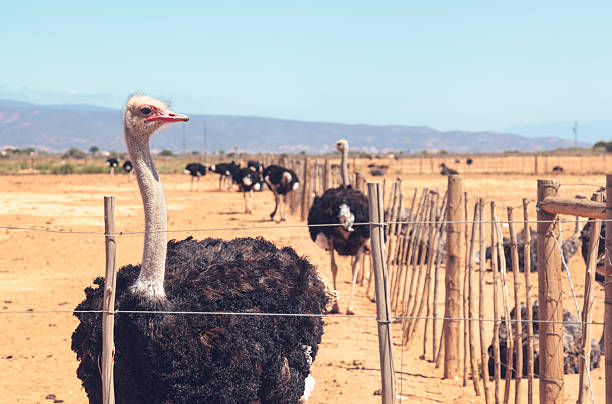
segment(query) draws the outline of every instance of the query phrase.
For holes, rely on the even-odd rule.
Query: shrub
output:
[[[67,163],[60,166],[56,166],[52,168],[51,172],[54,174],[70,174],[74,173],[74,167],[71,163]]]

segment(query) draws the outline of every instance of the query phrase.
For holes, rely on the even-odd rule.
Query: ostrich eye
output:
[[[141,113],[145,115],[147,115],[151,113],[152,111],[150,107],[142,107],[140,110]]]

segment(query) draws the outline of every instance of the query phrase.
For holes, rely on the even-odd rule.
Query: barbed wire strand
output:
[[[79,234],[98,235],[113,236],[134,235],[158,233],[189,233],[219,231],[245,231],[263,229],[276,229],[322,227],[334,227],[345,226],[344,224],[334,223],[326,224],[306,224],[284,225],[255,226],[247,227],[218,227],[170,230],[144,231],[120,231],[110,235],[100,231],[83,231],[59,230],[31,227],[9,226],[0,226],[0,228],[9,231],[28,231],[43,232],[63,234]],[[373,222],[365,222],[355,223],[351,226],[367,226],[371,225],[386,226],[395,224],[402,225],[424,224],[425,225],[439,225],[444,223],[463,224],[472,223],[472,221],[464,220],[456,221],[435,220],[431,221],[395,221]],[[561,220],[530,220],[526,223],[534,224],[541,223],[575,223],[575,219],[563,219]],[[523,220],[514,220],[512,223],[520,224],[525,223]],[[612,222],[612,219],[597,219],[602,222]],[[496,223],[491,220],[484,220],[483,223]],[[504,221],[503,224],[511,222]]]

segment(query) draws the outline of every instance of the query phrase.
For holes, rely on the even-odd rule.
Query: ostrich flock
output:
[[[168,240],[167,206],[163,187],[150,152],[149,140],[156,130],[169,123],[190,120],[187,116],[173,112],[162,101],[140,94],[129,97],[124,110],[124,132],[129,158],[122,166],[124,171],[136,177],[143,203],[145,228],[142,262],[118,269],[116,286],[116,308],[120,313],[115,319],[114,386],[116,403],[207,403],[236,404],[300,403],[308,400],[316,383],[310,372],[323,336],[323,313],[339,313],[339,303],[307,258],[291,247],[279,248],[261,237],[224,240],[215,238]],[[315,244],[329,252],[333,289],[337,289],[337,266],[334,253],[352,257],[352,283],[345,313],[354,315],[353,302],[360,257],[370,252],[369,210],[367,197],[349,184],[347,164],[349,145],[343,138],[334,145],[341,155],[341,185],[327,190],[314,200],[308,215],[309,235]],[[243,194],[245,213],[252,213],[252,195],[267,188],[274,194],[275,207],[269,219],[286,220],[287,197],[301,186],[297,174],[288,168],[249,161],[245,168],[233,161],[206,166],[199,163],[188,163],[184,172],[191,177],[191,191],[199,189],[199,178],[213,172],[219,175],[219,191],[229,189],[235,184]],[[85,298],[74,310],[79,323],[72,336],[72,348],[79,362],[77,374],[91,403],[103,403],[100,362],[102,352],[102,314],[90,315],[103,307],[105,283],[103,278],[98,278],[85,291]],[[580,235],[577,228],[567,253],[574,255],[581,240],[585,246],[586,227]],[[369,166],[373,175],[383,175],[387,167]],[[441,163],[441,175],[453,174],[457,171]],[[112,174],[120,162],[110,158],[107,162]],[[236,313],[285,313],[289,315],[241,315]]]
[[[311,263],[291,247],[279,248],[263,238],[238,238],[228,241],[214,238],[167,240],[168,220],[164,190],[150,152],[149,139],[154,132],[165,124],[190,120],[187,116],[170,111],[163,102],[145,95],[134,95],[127,101],[124,114],[124,133],[131,163],[141,193],[145,218],[145,234],[141,264],[123,266],[117,273],[116,309],[123,312],[115,320],[114,386],[116,403],[296,403],[306,401],[315,385],[309,370],[316,356],[323,332],[322,314],[330,311],[331,295]],[[318,244],[331,251],[334,282],[337,269],[333,260],[333,250],[343,255],[360,255],[366,248],[368,231],[355,223],[368,221],[367,198],[347,185],[345,173],[343,186],[327,191],[312,207],[309,217],[319,223],[338,224],[342,227],[319,227],[319,233],[311,235]],[[104,299],[104,278],[98,278],[85,291],[85,298],[74,310],[79,324],[72,337],[72,348],[80,362],[77,371],[90,403],[101,403],[103,398],[99,364],[102,348],[101,314],[93,315],[85,311],[100,310]],[[264,184],[273,191],[277,204],[300,186],[295,172],[279,166],[264,167],[255,162],[242,169],[234,163],[213,165],[208,169],[238,184],[243,193],[261,190]],[[207,315],[179,315],[171,312],[293,313],[301,316]],[[208,170],[196,163],[185,167],[188,174],[197,179]],[[345,157],[348,147],[347,141],[338,141],[337,148]],[[281,202],[281,221],[285,218]]]

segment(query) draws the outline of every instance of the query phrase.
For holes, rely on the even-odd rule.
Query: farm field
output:
[[[52,393],[65,403],[85,403],[87,399],[76,376],[77,361],[70,347],[70,337],[78,321],[69,313],[1,314],[7,310],[72,310],[84,297],[83,289],[104,273],[103,195],[116,195],[116,229],[125,232],[143,231],[143,216],[140,196],[135,180],[129,181],[127,175],[34,175],[0,176],[0,226],[8,226],[97,233],[93,234],[64,234],[0,229],[0,370],[0,403],[48,403],[45,397]],[[329,254],[317,247],[310,239],[305,223],[290,214],[286,223],[276,225],[268,220],[274,204],[272,193],[268,191],[254,194],[253,215],[244,214],[243,198],[239,192],[217,192],[217,176],[205,176],[200,185],[200,192],[190,192],[189,177],[177,174],[162,175],[168,202],[170,230],[215,228],[207,231],[175,231],[168,238],[185,238],[261,236],[280,245],[292,246],[317,266],[322,276],[331,281]],[[377,332],[374,318],[326,318],[323,340],[312,371],[317,383],[309,403],[379,403],[381,398],[373,393],[380,388]],[[474,396],[472,385],[461,387],[461,380],[443,380],[443,368],[436,369],[431,361],[431,346],[427,347],[425,360],[419,358],[422,354],[422,322],[416,340],[403,350],[399,344],[401,333],[399,325],[394,325],[394,353],[399,393],[408,401],[416,403],[484,403],[484,398]],[[518,207],[524,197],[535,200],[537,176],[531,175],[481,175],[469,174],[464,177],[464,189],[470,196],[496,200],[502,221],[506,218],[505,206]],[[579,193],[588,197],[606,180],[603,175],[555,176],[561,183],[560,196],[572,197]],[[141,262],[142,234],[124,234],[117,238],[118,265]],[[411,197],[414,187],[446,189],[446,177],[434,174],[403,176],[403,194]],[[578,252],[568,264],[581,309],[584,286],[584,263]],[[345,309],[350,287],[350,261],[339,257],[340,310]],[[375,305],[365,295],[365,289],[358,289],[355,304],[356,314],[376,315]],[[576,402],[578,387],[578,375],[565,375],[565,402]],[[595,397],[604,397],[604,373],[602,366],[591,373]],[[597,284],[593,321],[603,321],[603,289]],[[564,308],[576,312],[568,282],[564,278]],[[572,234],[573,223],[563,225],[563,238]],[[601,326],[593,328],[593,338],[600,339]],[[522,396],[526,403],[527,381],[522,382]],[[535,205],[530,203],[530,218],[536,219]],[[537,286],[537,274],[531,273],[531,283]],[[387,182],[396,178],[389,173]],[[490,285],[490,271],[486,276]],[[522,217],[518,208],[515,215]]]

